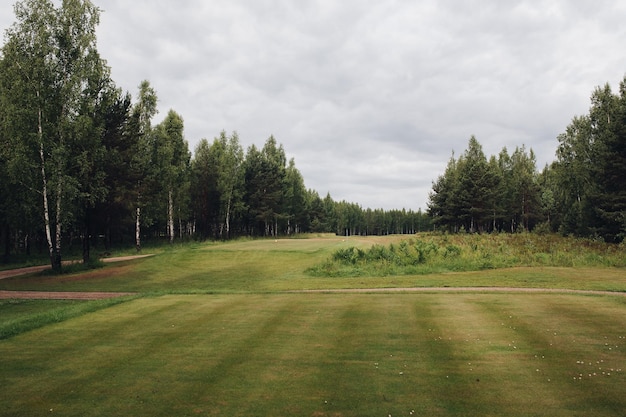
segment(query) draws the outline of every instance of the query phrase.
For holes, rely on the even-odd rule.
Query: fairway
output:
[[[152,416],[217,415],[238,416],[279,415],[324,416],[405,416],[413,415],[502,416],[620,416],[626,408],[626,303],[624,296],[597,296],[542,294],[492,294],[477,293],[168,295],[134,300],[0,341],[0,416],[87,416],[116,415]]]

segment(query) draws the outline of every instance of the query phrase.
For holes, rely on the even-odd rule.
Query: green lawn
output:
[[[306,270],[325,261],[335,250],[352,246],[363,247],[401,241],[402,236],[355,238],[330,237],[314,239],[253,240],[214,244],[204,244],[176,245],[150,258],[117,264],[108,264],[103,268],[79,275],[47,276],[39,275],[0,280],[0,289],[16,290],[73,291],[126,291],[146,293],[267,292],[308,289],[339,288],[430,287],[435,286],[501,286],[626,291],[626,269],[620,268],[585,266],[575,267],[546,267],[542,266],[495,269],[473,272],[451,272],[422,275],[347,277],[338,278],[311,276]],[[624,258],[626,253],[622,247]]]
[[[626,326],[626,299],[621,296],[589,296],[530,294],[302,294],[172,295],[139,299],[0,341],[0,414],[16,416],[64,415],[69,416],[133,415],[140,416],[226,415],[231,416],[267,415],[344,416],[473,415],[618,416],[626,407]]]
[[[411,276],[335,278],[313,277],[303,271],[327,259],[337,248],[394,241],[397,237],[369,239],[337,238],[245,241],[172,247],[151,258],[109,265],[97,271],[57,277],[35,275],[0,281],[0,289],[23,289],[87,291],[138,291],[138,297],[119,301],[0,301],[0,330],[15,322],[43,319],[41,323],[0,339],[0,416],[81,416],[122,415],[145,416],[288,416],[622,416],[626,407],[626,315],[626,295],[600,295],[521,293],[458,292],[452,293],[288,293],[284,290],[314,289],[452,286],[501,286],[626,291],[626,271],[622,268],[593,267],[573,268],[537,267]]]

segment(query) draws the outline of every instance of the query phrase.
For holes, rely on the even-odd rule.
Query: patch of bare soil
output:
[[[119,297],[130,295],[134,295],[134,293],[110,292],[58,292],[36,291],[6,291],[0,290],[0,299],[38,299],[61,300],[94,300]]]
[[[41,266],[36,266],[16,269],[0,271],[0,279],[4,279],[22,275],[25,275],[40,272],[51,268],[49,265],[43,265]],[[106,258],[101,259],[104,263],[120,262],[154,256],[149,254],[147,255],[140,255],[120,257]],[[64,264],[66,265],[72,263],[76,261],[65,261]]]
[[[306,290],[288,291],[291,293],[374,293],[397,292],[421,292],[425,293],[434,292],[459,292],[496,293],[500,292],[511,293],[552,293],[594,295],[609,295],[626,296],[626,292],[591,290],[558,289],[542,288],[504,287],[408,287],[406,288],[382,288],[360,289],[334,289]]]
[[[59,292],[37,291],[10,291],[0,290],[0,299],[48,299],[71,300],[94,300],[132,295],[135,293],[121,292]],[[4,279],[24,275],[40,272],[50,268],[48,265],[44,265],[3,271],[0,271],[0,279]],[[63,282],[104,277],[111,277],[111,271],[96,270],[82,275],[63,277]],[[135,256],[130,256],[101,259],[104,263],[120,262],[147,257],[153,255],[137,255]],[[36,280],[44,281],[55,277],[43,277],[41,278],[36,278]],[[69,261],[66,264],[73,262]]]

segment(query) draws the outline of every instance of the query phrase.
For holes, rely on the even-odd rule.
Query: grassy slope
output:
[[[380,277],[350,277],[334,278],[310,276],[303,271],[325,261],[335,250],[352,246],[368,247],[375,243],[382,244],[400,240],[401,236],[375,238],[339,238],[243,241],[220,244],[198,244],[186,246],[176,246],[151,258],[118,264],[109,264],[102,269],[83,274],[78,278],[71,276],[50,277],[40,276],[0,280],[0,289],[80,291],[97,291],[176,292],[184,293],[203,292],[266,292],[290,290],[325,288],[366,288],[399,287],[457,286],[494,286],[537,287],[626,291],[626,274],[623,268],[601,268],[581,266],[575,268],[561,267],[544,267],[496,269],[474,272],[443,273]]]
[[[621,368],[626,362],[626,308],[624,298],[563,295],[427,294],[257,295],[174,295],[140,299],[0,342],[0,386],[0,415],[29,416],[50,415],[50,411],[66,416],[113,415],[230,415],[406,416],[410,415],[487,415],[620,416],[626,406],[626,375]]]
[[[385,244],[396,237],[372,239],[349,239],[250,241],[172,248],[152,258],[109,266],[77,277],[27,277],[0,281],[2,289],[139,291],[153,294],[211,292],[215,295],[168,295],[143,298],[40,328],[0,342],[0,415],[81,415],[385,415],[484,415],[619,416],[626,407],[626,379],[621,368],[626,362],[626,299],[622,296],[584,296],[543,294],[275,294],[286,289],[360,287],[501,285],[505,286],[626,290],[626,275],[621,268],[517,268],[477,272],[394,277],[325,278],[304,275],[303,270],[325,260],[336,249],[356,245]],[[31,313],[65,309],[57,302],[33,302]],[[89,302],[69,303],[70,310],[83,309]],[[4,304],[0,311],[16,315],[11,305]],[[28,316],[29,303],[15,305]]]

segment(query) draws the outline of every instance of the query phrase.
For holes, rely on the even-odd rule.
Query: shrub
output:
[[[421,274],[450,271],[465,271],[524,266],[548,266],[571,267],[579,266],[600,267],[626,267],[625,246],[608,244],[588,239],[567,238],[554,234],[540,234],[521,233],[519,234],[500,234],[482,235],[470,234],[448,235],[426,234],[420,235],[421,239],[408,239],[387,246],[376,244],[367,249],[361,249],[353,247],[337,250],[323,266],[310,269],[311,274],[327,276],[375,276]]]

